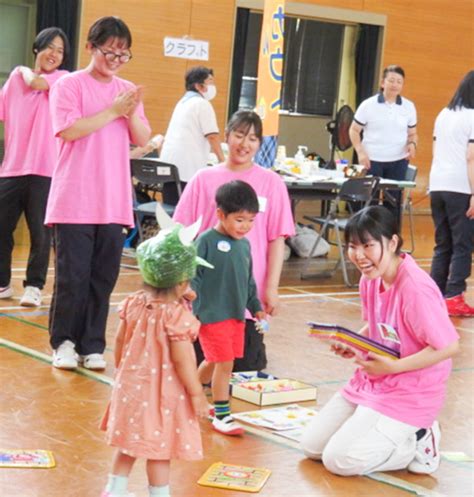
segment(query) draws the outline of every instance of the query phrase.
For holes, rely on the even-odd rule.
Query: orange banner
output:
[[[284,0],[265,0],[260,45],[256,107],[257,112],[263,120],[263,134],[266,136],[278,135],[279,121],[279,114],[281,99],[281,85],[283,73],[284,19]]]

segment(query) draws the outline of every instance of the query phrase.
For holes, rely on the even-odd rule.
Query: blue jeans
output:
[[[384,162],[370,161],[370,167],[369,174],[386,179],[399,180],[405,180],[408,166],[409,163],[407,159],[400,159],[400,160],[389,162]],[[402,194],[401,190],[390,190],[388,189],[385,191],[383,205],[392,212],[396,219],[399,227],[401,227],[401,210]]]
[[[430,193],[432,217],[435,225],[435,245],[431,271],[431,276],[434,280],[446,298],[454,297],[464,292],[466,288],[466,279],[471,275],[471,268],[474,230],[474,220],[470,220],[466,216],[470,201],[470,194],[452,192],[436,191]]]

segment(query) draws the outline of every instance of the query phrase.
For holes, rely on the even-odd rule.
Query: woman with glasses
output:
[[[50,230],[44,226],[44,217],[56,153],[49,109],[49,99],[50,89],[61,76],[68,72],[60,69],[67,60],[69,49],[69,43],[65,34],[60,28],[51,27],[41,31],[37,36],[33,45],[35,60],[34,69],[22,66],[14,69],[0,91],[0,120],[5,124],[5,155],[0,168],[0,299],[10,298],[14,295],[11,283],[11,266],[14,243],[13,234],[22,213],[25,214],[31,242],[25,280],[22,285],[26,288],[19,304],[30,307],[41,305],[41,292],[46,280],[50,250]]]
[[[104,369],[105,329],[110,296],[117,278],[126,227],[133,226],[132,197],[129,163],[130,142],[143,147],[150,137],[150,129],[143,109],[141,88],[117,76],[123,65],[131,59],[131,34],[126,24],[117,17],[103,17],[96,21],[88,32],[87,49],[91,57],[87,67],[63,78],[51,92],[51,109],[54,134],[58,137],[59,154],[53,176],[46,214],[46,223],[54,228],[56,255],[55,284],[50,313],[50,342],[54,351],[53,366],[62,369],[74,369],[80,363],[87,369]]]

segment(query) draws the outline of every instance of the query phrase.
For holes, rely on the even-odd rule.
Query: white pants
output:
[[[326,468],[332,473],[344,476],[361,475],[377,471],[396,470],[406,468],[415,456],[416,440],[416,434],[418,428],[396,420],[381,414],[370,408],[350,403],[337,392],[323,408],[304,432],[301,442],[302,449],[309,458],[321,460]]]

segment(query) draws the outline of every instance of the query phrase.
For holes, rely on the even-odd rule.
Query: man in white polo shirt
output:
[[[363,101],[357,109],[349,132],[352,143],[358,155],[359,164],[363,165],[375,176],[388,179],[401,180],[405,179],[409,161],[415,157],[417,145],[417,118],[415,106],[411,101],[401,96],[405,74],[401,66],[391,65],[384,69],[379,93]],[[400,222],[400,213],[401,191],[391,190],[387,192],[397,202],[395,207],[391,201],[384,201],[384,205],[390,209]]]
[[[199,169],[206,167],[211,149],[221,163],[225,160],[221,147],[218,127],[215,112],[210,102],[216,95],[216,90],[212,69],[199,66],[191,69],[185,74],[185,81],[186,93],[178,102],[173,112],[166,134],[160,157],[162,161],[176,165],[178,169],[183,188]],[[178,194],[174,183],[169,183],[164,185],[163,198],[166,203],[176,206],[178,199]]]

